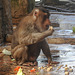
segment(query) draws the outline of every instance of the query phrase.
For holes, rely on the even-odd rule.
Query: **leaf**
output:
[[[22,67],[18,66],[13,70],[16,71],[20,71],[18,70]]]
[[[33,68],[33,69],[29,71],[31,72],[35,72],[37,70]]]
[[[12,61],[16,60],[14,59],[10,60]]]
[[[75,34],[75,27],[73,27],[73,31]]]
[[[19,68],[19,72],[18,70],[17,75],[24,75],[21,68]]]
[[[2,54],[11,55],[11,51],[9,51],[5,49],[4,48],[2,52],[4,53]]]

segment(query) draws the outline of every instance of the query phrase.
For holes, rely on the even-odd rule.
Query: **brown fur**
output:
[[[29,15],[23,18],[19,24],[19,25],[16,30],[13,34],[12,44],[11,46],[12,50],[12,54],[13,56],[16,60],[16,62],[23,64],[24,62],[29,61],[35,62],[37,58],[39,55],[41,48],[44,54],[45,54],[48,59],[48,63],[50,63],[52,59],[51,58],[50,50],[48,45],[45,39],[44,38],[50,35],[52,35],[52,34],[54,30],[52,28],[48,30],[46,29],[48,29],[48,25],[50,24],[49,18],[49,14],[48,11],[42,8],[43,9],[39,8],[35,8]],[[37,11],[38,9],[39,11],[39,12]]]

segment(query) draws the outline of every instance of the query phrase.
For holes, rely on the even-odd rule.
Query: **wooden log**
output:
[[[56,7],[53,6],[43,5],[44,8],[49,9],[50,9],[62,12],[75,12],[75,10],[68,10]],[[35,5],[36,7],[40,7],[40,5]]]

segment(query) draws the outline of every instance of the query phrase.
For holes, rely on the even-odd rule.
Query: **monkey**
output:
[[[17,64],[22,64],[27,61],[28,62],[36,62],[36,60],[40,53],[40,52],[42,48],[43,53],[44,53],[48,60],[48,64],[50,64],[52,60],[50,50],[47,42],[45,38],[48,36],[53,35],[51,34],[55,31],[54,30],[51,26],[50,29],[48,29],[50,24],[51,24],[50,20],[49,19],[49,14],[48,10],[44,9],[46,8],[39,7],[41,8],[34,8],[33,11],[22,19],[19,24],[15,31],[14,33],[13,31],[12,44],[11,42],[12,55],[15,59]]]
[[[25,60],[26,62],[27,56],[26,52],[27,54],[27,46],[26,46],[23,44],[16,46],[12,51],[13,57],[15,58],[16,64],[19,64],[20,65],[24,63]]]

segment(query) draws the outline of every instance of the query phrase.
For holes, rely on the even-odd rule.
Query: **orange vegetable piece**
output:
[[[14,71],[18,71],[20,67],[21,68],[22,67],[18,66],[14,69]]]
[[[29,71],[31,72],[35,72],[37,70],[33,68],[33,69]]]

